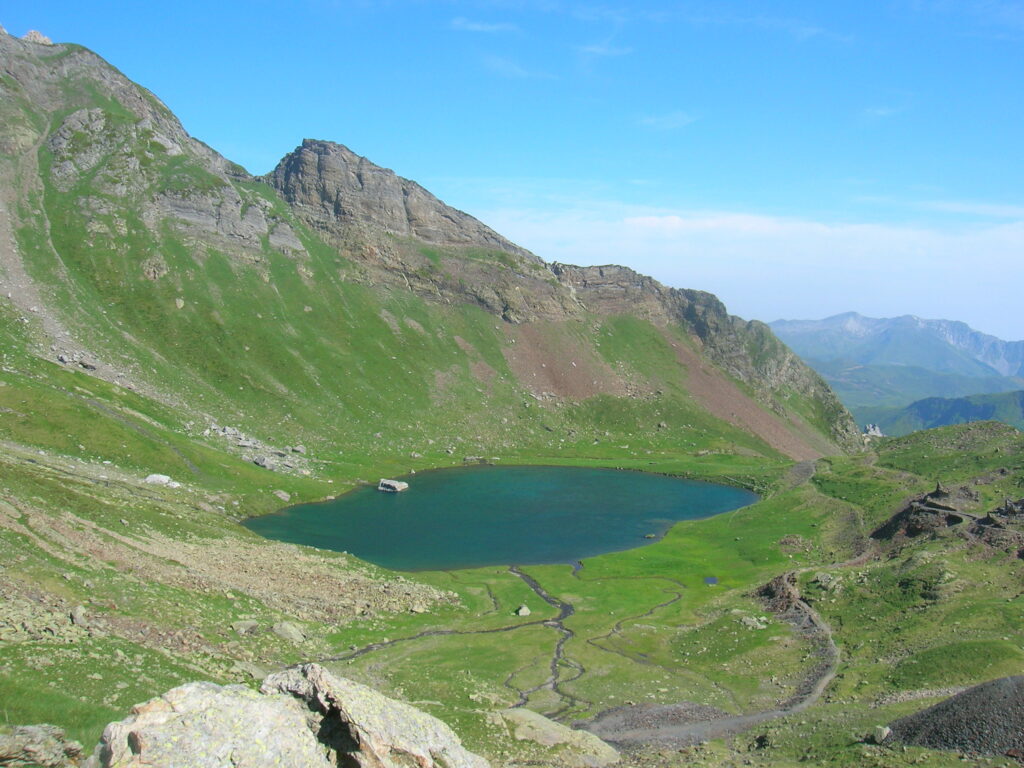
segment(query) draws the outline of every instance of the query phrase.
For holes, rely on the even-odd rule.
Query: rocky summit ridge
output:
[[[277,190],[305,221],[317,230],[343,243],[347,230],[364,228],[372,233],[380,232],[401,238],[411,237],[426,243],[445,246],[488,248],[540,262],[539,258],[507,240],[473,217],[444,203],[414,181],[403,178],[334,142],[305,139],[300,146],[286,156],[263,179]]]

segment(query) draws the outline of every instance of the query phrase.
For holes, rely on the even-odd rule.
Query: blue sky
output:
[[[872,2],[664,2],[608,4],[535,0],[342,2],[338,0],[142,3],[7,1],[0,10],[0,23],[17,36],[34,27],[58,41],[78,42],[94,50],[166,101],[191,133],[256,174],[265,172],[305,137],[335,140],[417,182],[550,261],[628,264],[671,285],[713,291],[740,316],[762,319],[819,317],[851,309],[875,316],[907,314],[958,319],[1005,338],[1024,339],[1024,312],[1019,311],[1024,252],[1024,0],[876,0]]]

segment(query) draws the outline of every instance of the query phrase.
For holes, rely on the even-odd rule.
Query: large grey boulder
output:
[[[560,762],[569,768],[603,768],[619,761],[619,754],[615,749],[593,734],[583,730],[576,730],[551,720],[540,714],[523,708],[503,710],[500,714],[510,726],[516,739],[526,741],[532,741],[544,746],[562,748],[559,757]]]
[[[108,725],[96,750],[84,768],[267,768],[285,766],[292,768],[326,768],[339,765],[384,768],[489,768],[486,760],[465,750],[452,730],[438,719],[357,683],[334,676],[318,665],[309,664],[268,676],[258,693],[241,685],[221,686],[210,683],[189,683],[135,707],[128,719]]]
[[[260,688],[264,694],[288,693],[306,702],[308,707],[323,716],[325,723],[344,735],[340,743],[348,742],[355,765],[365,768],[489,768],[486,760],[464,749],[458,737],[445,723],[409,705],[389,698],[372,689],[350,680],[333,676],[317,664],[308,664],[269,676]]]
[[[168,768],[260,768],[272,766],[292,766],[304,768],[326,768],[336,764],[329,761],[327,751],[310,728],[308,708],[299,700],[286,695],[266,696],[240,685],[222,687],[212,683],[200,682],[181,686],[134,708],[129,718],[107,725],[94,754],[84,768],[139,768],[157,766]]]
[[[302,630],[292,622],[284,621],[273,624],[272,628],[272,632],[279,637],[287,641],[298,644],[305,641],[306,637]]]

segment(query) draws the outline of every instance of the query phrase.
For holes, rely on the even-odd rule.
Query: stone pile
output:
[[[936,749],[957,751],[970,754],[999,755],[1024,752],[1024,675],[997,679],[971,688],[920,712],[897,720],[890,724],[893,738],[903,743]]]

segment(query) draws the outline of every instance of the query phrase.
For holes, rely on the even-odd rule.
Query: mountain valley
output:
[[[1024,342],[1007,342],[974,330],[962,322],[923,319],[912,316],[882,319],[870,318],[854,313],[845,313],[818,321],[780,320],[770,324],[774,332],[827,380],[860,424],[875,423],[887,434],[903,435],[913,430],[956,423],[969,419],[956,416],[972,412],[974,421],[992,418],[1020,427],[1020,421],[1011,404],[1016,392],[1024,388],[1022,361]],[[992,408],[972,408],[967,402],[940,404],[935,399],[951,400],[994,395],[981,401],[993,403]]]
[[[1024,657],[1024,522],[1006,500],[1024,496],[1024,434],[995,422],[946,427],[868,444],[828,384],[764,324],[735,317],[709,292],[667,287],[626,267],[550,264],[409,181],[334,142],[306,139],[266,176],[254,176],[191,136],[160,100],[83,47],[0,33],[0,698],[5,726],[54,723],[91,753],[105,728],[138,704],[195,681],[258,688],[262,681],[325,674],[328,688],[344,677],[421,711],[448,723],[469,750],[495,766],[558,765],[963,765],[959,751],[866,737],[878,728],[980,682],[1020,673]],[[739,510],[674,525],[663,538],[572,564],[401,573],[374,566],[347,553],[264,540],[239,523],[288,505],[330,498],[384,478],[413,473],[480,463],[616,468],[703,479],[753,490],[761,500]],[[990,345],[947,366],[950,376],[1017,380],[1024,360],[1016,347]],[[900,514],[938,500],[960,521],[909,529]]]

